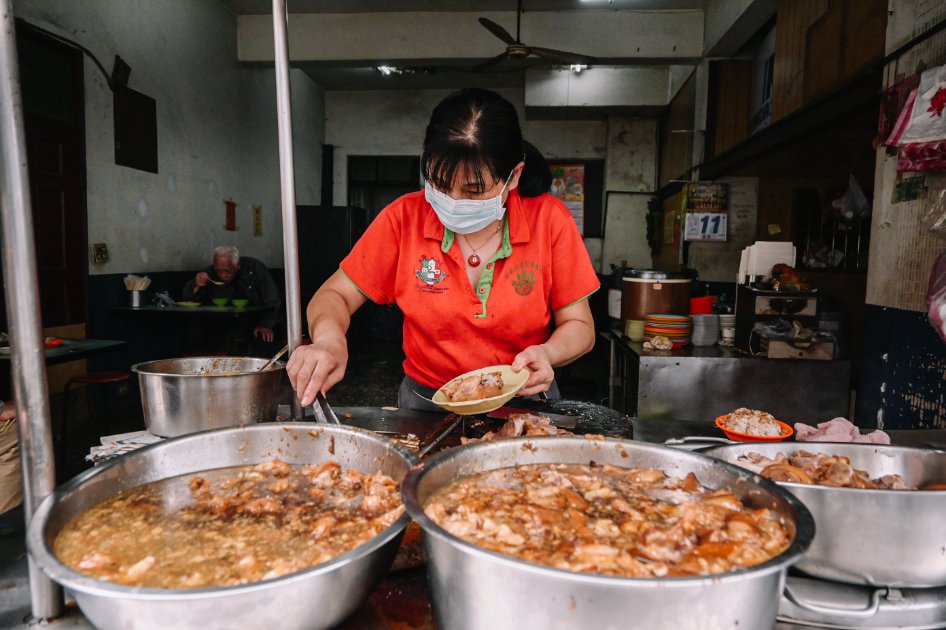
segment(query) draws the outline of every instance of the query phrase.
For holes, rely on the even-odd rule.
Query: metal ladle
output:
[[[261,372],[270,368],[281,356],[287,352],[290,345],[286,344],[265,364],[257,371]]]

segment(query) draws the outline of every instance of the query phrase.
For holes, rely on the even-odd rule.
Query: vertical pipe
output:
[[[28,179],[26,149],[15,37],[14,16],[10,0],[0,0],[0,225],[2,229],[3,269],[12,352],[13,390],[18,409],[18,429],[23,477],[25,519],[28,523],[37,506],[55,489],[55,475],[45,361],[41,331],[34,239]],[[58,616],[62,605],[62,592],[59,586],[47,578],[29,557],[28,563],[32,611],[34,617],[44,619]]]
[[[274,53],[277,94],[277,111],[282,211],[287,326],[290,354],[301,344],[301,304],[298,259],[298,242],[293,155],[288,42],[287,29],[288,17],[285,0],[273,0]],[[292,403],[292,415],[294,419],[302,419],[301,402],[294,396]]]

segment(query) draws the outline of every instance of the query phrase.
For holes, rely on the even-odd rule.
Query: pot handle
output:
[[[802,598],[792,589],[790,585],[786,584],[783,591],[786,598],[799,607],[805,610],[816,613],[835,616],[845,616],[861,618],[873,617],[878,611],[880,607],[882,599],[887,595],[888,589],[884,588],[875,589],[871,595],[869,605],[865,608],[860,609],[838,608],[811,603],[806,601]]]

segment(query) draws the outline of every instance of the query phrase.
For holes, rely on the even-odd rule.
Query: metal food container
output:
[[[797,499],[773,483],[731,465],[696,454],[623,440],[548,437],[513,439],[469,445],[445,451],[414,467],[402,483],[402,495],[409,514],[422,527],[429,570],[433,609],[437,627],[453,630],[486,629],[544,630],[581,628],[650,630],[692,628],[711,630],[773,628],[787,568],[807,549],[815,532],[811,515]],[[589,464],[593,462],[624,467],[653,467],[680,478],[691,472],[708,488],[727,488],[749,506],[773,508],[794,529],[792,543],[781,555],[749,569],[701,577],[625,578],[566,571],[527,562],[477,547],[448,533],[426,516],[422,507],[433,493],[465,475],[517,465],[559,463]]]
[[[805,504],[815,518],[817,533],[810,549],[795,567],[812,576],[854,584],[895,587],[930,587],[946,585],[946,491],[922,491],[857,489],[778,482]],[[946,451],[870,444],[805,442],[801,443],[768,443],[738,444],[709,448],[703,453],[737,465],[739,457],[754,452],[774,459],[779,452],[789,455],[796,450],[846,456],[855,468],[866,470],[872,479],[889,474],[899,474],[909,484],[919,487],[933,483],[946,483]]]
[[[47,575],[73,593],[82,612],[97,629],[110,630],[193,629],[278,628],[282,630],[327,628],[337,624],[358,607],[391,565],[409,518],[406,514],[369,541],[329,561],[289,575],[243,585],[214,588],[188,589],[139,588],[105,582],[75,571],[60,562],[52,550],[56,536],[70,520],[88,508],[126,489],[178,475],[188,475],[218,468],[254,464],[278,458],[291,464],[316,464],[331,460],[364,473],[382,472],[400,482],[416,458],[411,453],[374,433],[350,427],[307,423],[287,423],[208,431],[156,444],[117,459],[110,464],[83,473],[55,491],[41,503],[30,523],[27,540],[32,558]]]
[[[135,364],[131,368],[138,376],[145,425],[149,432],[164,437],[174,437],[208,429],[238,426],[276,420],[279,383],[286,364],[280,362],[261,372],[257,371],[267,363],[267,359],[247,357],[195,357],[165,359]]]

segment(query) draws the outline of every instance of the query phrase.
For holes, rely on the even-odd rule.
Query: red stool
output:
[[[120,383],[130,380],[129,373],[121,371],[100,371],[98,372],[88,372],[72,378],[68,381],[64,390],[64,406],[62,423],[58,441],[59,442],[57,467],[61,467],[61,460],[65,441],[68,436],[68,424],[70,405],[70,392],[73,386],[83,385],[87,386],[96,386]],[[100,431],[108,428],[107,414],[96,418],[93,404],[89,406],[90,417],[94,420]]]

